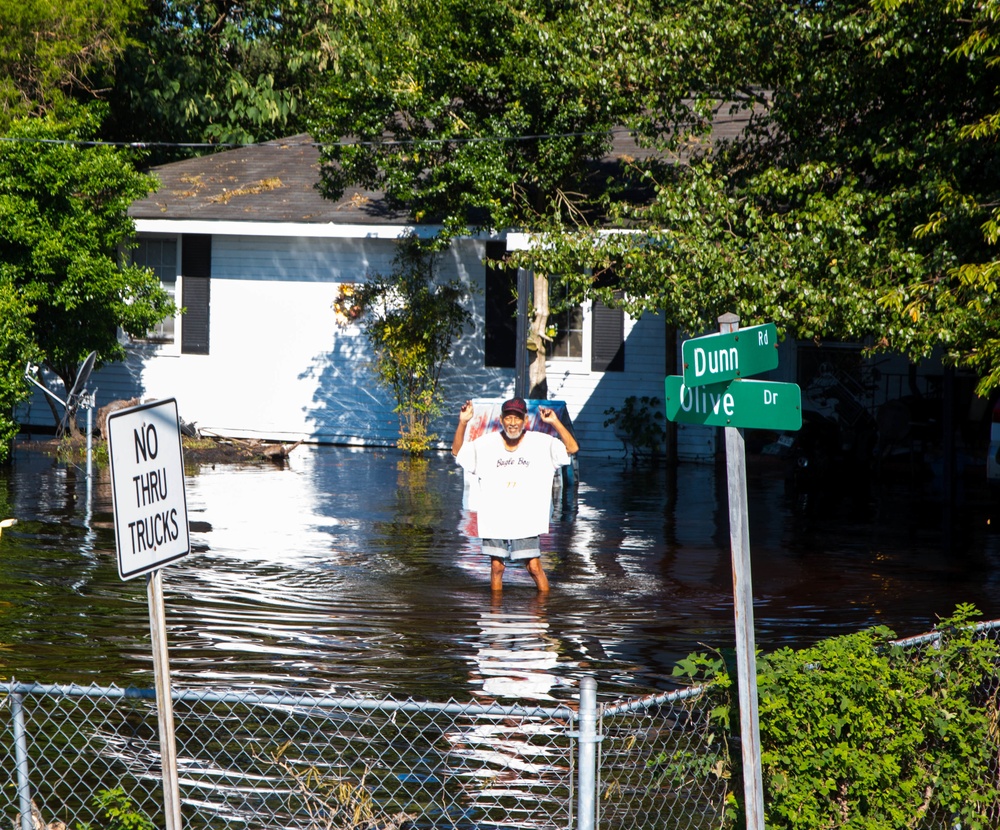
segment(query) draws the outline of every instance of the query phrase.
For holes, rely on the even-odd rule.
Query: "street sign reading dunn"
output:
[[[688,388],[754,376],[772,370],[778,366],[777,331],[775,324],[768,323],[730,332],[712,334],[687,340],[682,343],[683,378]]]

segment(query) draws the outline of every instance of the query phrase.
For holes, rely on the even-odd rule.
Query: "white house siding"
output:
[[[367,270],[392,267],[393,241],[213,236],[209,355],[181,354],[178,346],[157,350],[130,345],[128,361],[95,372],[99,406],[114,398],[177,399],[180,416],[206,432],[238,437],[354,443],[392,443],[398,430],[392,406],[364,369],[368,349],[357,328],[340,330],[331,307],[339,283],[361,279]],[[33,399],[28,415],[33,424],[52,423],[38,417],[41,409]]]
[[[97,390],[97,406],[134,396],[143,400],[176,398],[181,417],[204,432],[234,437],[389,446],[398,438],[398,418],[389,395],[378,387],[367,365],[371,353],[359,326],[338,327],[331,307],[340,283],[360,281],[373,271],[391,271],[396,244],[394,238],[277,236],[226,233],[212,235],[209,354],[181,354],[179,346],[158,349],[131,344],[127,361],[96,371],[89,387]],[[603,423],[607,407],[620,408],[628,395],[663,398],[665,328],[660,317],[649,313],[638,321],[625,320],[626,372],[590,372],[589,325],[585,326],[584,360],[549,362],[549,398],[565,401],[584,456],[620,457],[623,445]],[[442,415],[432,426],[443,448],[449,446],[459,405],[468,398],[506,398],[514,393],[514,370],[484,367],[484,240],[459,240],[438,265],[441,280],[460,279],[470,287],[469,298],[473,317],[442,374]],[[40,391],[18,413],[23,424],[51,427],[53,422]]]
[[[128,345],[128,360],[96,371],[88,388],[97,390],[98,408],[113,400],[177,398],[180,416],[204,432],[236,437],[389,446],[398,439],[398,420],[391,397],[377,385],[368,365],[372,354],[359,326],[338,327],[331,305],[341,283],[362,281],[371,271],[390,272],[396,247],[395,239],[274,237],[255,235],[213,235],[212,246],[209,355],[181,354],[179,346],[156,349],[136,344]],[[513,370],[487,369],[483,367],[483,242],[464,240],[440,261],[439,275],[442,280],[460,279],[469,285],[474,318],[443,374],[445,415],[434,425],[444,445],[450,445],[456,409],[465,398],[511,394],[513,387]],[[51,428],[54,422],[40,390],[17,413],[22,424]]]
[[[331,305],[342,282],[362,282],[368,273],[391,271],[396,244],[390,240],[278,238],[235,236],[213,237],[209,355],[160,355],[146,361],[142,375],[143,394],[150,397],[177,396],[184,419],[196,422],[201,430],[230,436],[356,444],[392,445],[398,436],[398,420],[390,397],[377,385],[367,364],[372,355],[359,326],[338,327]],[[441,276],[447,280],[459,275],[460,259],[443,262]]]
[[[550,360],[547,365],[548,398],[565,401],[581,448],[581,455],[617,458],[623,456],[623,446],[610,427],[604,427],[604,421],[609,417],[604,411],[611,407],[621,410],[626,397],[656,397],[662,404],[664,392],[666,330],[662,317],[648,312],[636,321],[626,316],[624,325],[625,347],[625,372],[595,372],[590,370],[590,310],[585,308],[583,360]]]

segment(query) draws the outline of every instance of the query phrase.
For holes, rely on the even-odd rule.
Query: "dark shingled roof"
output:
[[[388,209],[382,194],[351,188],[336,202],[322,197],[317,186],[319,179],[319,147],[308,134],[295,136],[158,166],[151,170],[160,181],[160,188],[151,195],[132,204],[128,214],[134,219],[150,219],[377,225],[410,224],[406,211]],[[626,130],[615,130],[613,137],[613,149],[604,162],[650,157],[651,151],[639,148]],[[720,107],[713,133],[714,141],[734,138],[746,124],[747,114],[729,114],[728,107]]]
[[[319,179],[319,147],[305,134],[154,167],[151,171],[160,181],[160,188],[151,195],[132,204],[128,214],[134,219],[151,219],[355,224],[398,224],[407,222],[407,213],[388,210],[381,195],[355,188],[349,190],[336,202],[322,197],[317,186]]]

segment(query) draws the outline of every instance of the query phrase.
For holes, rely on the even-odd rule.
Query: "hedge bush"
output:
[[[758,660],[758,687],[765,822],[769,830],[824,830],[829,827],[856,830],[894,830],[955,827],[986,830],[1000,826],[998,703],[998,645],[994,638],[979,633],[973,620],[981,614],[971,605],[963,605],[936,627],[936,639],[908,645],[897,644],[892,630],[881,626],[825,641],[805,650],[782,649]],[[695,654],[676,666],[674,674],[705,682],[714,698],[715,749],[700,758],[699,767],[730,778],[731,793],[724,827],[743,827],[738,711],[735,689],[725,660]],[[679,760],[660,757],[657,766],[661,775]]]

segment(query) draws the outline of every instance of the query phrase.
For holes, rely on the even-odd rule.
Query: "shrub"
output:
[[[435,280],[435,255],[414,238],[402,242],[396,257],[394,270],[388,275],[372,273],[364,283],[343,286],[333,305],[342,326],[354,321],[361,325],[374,353],[373,369],[380,385],[393,395],[400,424],[399,448],[418,456],[432,447],[438,436],[428,430],[431,419],[440,414],[439,391],[441,369],[450,357],[454,340],[459,337],[472,315],[461,305],[467,291],[458,280],[442,284]]]
[[[615,434],[622,442],[626,455],[631,454],[633,462],[644,456],[656,457],[666,434],[664,426],[665,419],[663,413],[659,410],[660,400],[655,397],[644,396],[640,398],[630,396],[625,398],[621,409],[612,406],[605,410],[604,414],[609,417],[604,420],[604,427],[613,426]]]
[[[93,799],[93,803],[101,809],[104,821],[96,828],[88,824],[82,825],[82,830],[155,830],[155,826],[152,820],[133,805],[132,801],[120,787],[108,790],[102,790]]]
[[[891,830],[926,827],[996,828],[1000,819],[1000,796],[996,772],[998,747],[997,642],[977,634],[972,620],[979,612],[965,604],[937,626],[938,640],[926,648],[893,644],[893,632],[883,626],[825,641],[805,650],[782,649],[758,661],[762,774],[767,828],[774,829],[850,828],[854,830]],[[694,655],[676,668],[674,674],[707,677],[713,694],[726,696],[731,685],[723,663]],[[737,720],[735,709],[723,716],[724,707],[715,713],[719,731],[729,736],[728,719]],[[713,761],[738,760],[739,749],[716,750]],[[732,770],[733,782],[741,776]]]

